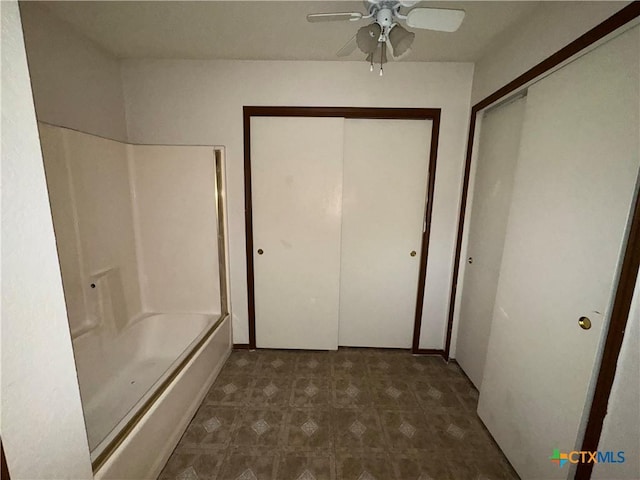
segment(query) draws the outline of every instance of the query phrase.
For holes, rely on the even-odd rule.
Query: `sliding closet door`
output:
[[[264,348],[336,349],[338,334],[338,311],[343,149],[343,118],[312,118],[258,117],[251,120],[251,142],[255,304],[256,336],[257,346]]]
[[[432,122],[425,120],[391,120],[347,119],[345,123],[344,148],[344,186],[343,201],[339,344],[345,346],[388,347],[409,348],[412,342],[424,216]]]
[[[480,388],[484,367],[503,249],[521,133],[523,115],[526,98],[521,98],[490,111],[483,116],[479,141],[479,154],[477,160],[467,248],[467,262],[465,266],[456,352],[456,359],[476,387]]]
[[[609,312],[630,209],[634,197],[640,160],[639,88],[640,84],[640,29],[636,27],[547,77],[529,88],[517,167],[478,413],[522,478],[567,478],[567,466],[562,468],[548,460],[554,448],[567,452],[576,449],[581,423],[601,339]],[[577,321],[582,317],[589,317],[592,327],[583,330]]]

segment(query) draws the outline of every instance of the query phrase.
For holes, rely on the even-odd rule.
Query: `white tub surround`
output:
[[[96,480],[110,479],[125,480],[151,479],[157,477],[186,429],[189,423],[231,352],[231,323],[228,315],[215,330],[193,354],[170,382],[130,428],[102,465],[98,467],[94,474]]]
[[[137,412],[139,404],[146,402],[204,334],[218,320],[218,316],[195,314],[146,314],[115,335],[109,328],[93,330],[75,339],[73,343],[90,448],[94,457],[99,456]]]
[[[93,468],[110,478],[146,478],[165,462],[209,386],[215,378],[231,348],[226,244],[227,240],[223,149],[211,146],[132,145],[52,125],[40,124],[40,134],[79,383]],[[170,393],[179,384],[181,391]],[[142,440],[144,448],[135,445]]]

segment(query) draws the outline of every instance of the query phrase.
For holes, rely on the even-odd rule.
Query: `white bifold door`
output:
[[[431,122],[424,120],[384,120],[298,117],[260,117],[251,119],[251,147],[256,345],[263,348],[335,349],[340,345],[409,348],[412,341],[426,194],[431,130]]]

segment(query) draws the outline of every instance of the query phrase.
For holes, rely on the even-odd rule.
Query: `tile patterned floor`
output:
[[[440,357],[415,357],[405,351],[358,349],[341,349],[336,352],[312,352],[265,350],[253,351],[234,351],[207,395],[160,476],[161,480],[479,480],[514,479],[518,477],[475,414],[478,393],[454,362],[447,366]]]

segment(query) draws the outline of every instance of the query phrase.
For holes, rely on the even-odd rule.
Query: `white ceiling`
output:
[[[41,3],[51,12],[72,24],[79,31],[119,58],[166,58],[264,60],[340,60],[334,55],[367,21],[352,22],[308,23],[306,17],[307,13],[345,11],[366,12],[362,1],[176,1],[149,1],[131,2],[109,1],[56,1]],[[462,62],[478,60],[495,36],[525,19],[542,2],[514,1],[482,1],[468,2],[448,1],[420,2],[417,6],[440,6],[465,9],[467,15],[461,27],[455,34],[413,29],[417,36],[411,51],[402,61],[447,61]],[[364,55],[357,51],[343,60],[363,60]]]

